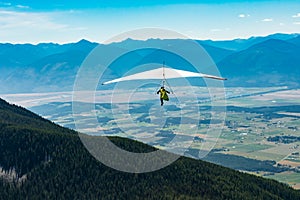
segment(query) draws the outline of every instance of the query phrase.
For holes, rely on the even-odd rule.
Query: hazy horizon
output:
[[[283,33],[279,32],[277,33],[270,34],[264,35],[254,35],[249,37],[241,38],[243,37],[237,38],[227,39],[223,40],[219,39],[213,40],[215,39],[201,39],[187,38],[189,39],[197,41],[207,41],[220,42],[225,41],[244,40],[248,40],[252,38],[266,37],[278,34],[289,35],[295,35],[295,37],[299,36],[300,34],[300,32],[290,33]],[[26,44],[36,45],[41,44],[55,44],[62,45],[66,44],[77,43],[84,40],[92,43],[105,44],[98,41],[95,41],[84,38],[82,38],[80,39],[68,42],[62,43],[53,41],[45,42],[42,41],[37,43],[32,43],[28,42],[20,43],[2,42],[0,42],[0,44],[12,44],[14,45],[21,44],[19,45]],[[134,38],[129,37],[123,40],[111,42],[111,43],[118,42],[122,42],[128,40],[142,41],[155,40],[160,40],[187,39],[185,38],[148,38],[144,39]]]
[[[16,44],[29,43],[33,44],[53,42],[63,44],[81,40],[83,38],[87,40],[99,43],[119,34],[129,31],[143,28],[152,27],[163,29],[172,30],[192,39],[201,40],[230,40],[238,38],[244,39],[254,36],[264,36],[276,33],[300,33],[300,2],[291,0],[286,1],[276,0],[259,1],[257,0],[252,1],[230,0],[222,1],[218,0],[210,1],[200,1],[191,0],[185,1],[181,0],[169,1],[119,1],[102,1],[88,0],[83,3],[63,0],[58,1],[26,2],[20,0],[16,0],[12,2],[0,2],[0,43],[11,43]]]

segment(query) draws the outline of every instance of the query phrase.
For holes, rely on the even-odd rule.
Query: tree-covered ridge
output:
[[[40,131],[46,131],[63,133],[74,134],[74,131],[72,131],[57,125],[54,123],[48,120],[43,118],[32,112],[20,106],[13,105],[9,104],[5,101],[2,99],[0,99],[0,122],[1,126],[4,125],[18,127],[32,129],[36,129]]]
[[[183,157],[167,167],[155,172],[139,174],[124,173],[107,167],[92,157],[82,144],[76,132],[58,126],[22,108],[11,105],[1,100],[0,105],[0,166],[7,172],[14,170],[18,176],[12,182],[2,178],[0,184],[1,199],[272,199],[300,199],[300,192],[292,189],[286,185],[270,180],[239,172],[206,162]],[[124,149],[134,152],[148,152],[156,149],[139,142],[117,137],[111,137],[110,140]],[[26,177],[21,181],[17,181],[21,176]]]

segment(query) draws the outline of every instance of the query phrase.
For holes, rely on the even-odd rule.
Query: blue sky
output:
[[[203,39],[224,40],[238,38],[248,38],[252,36],[262,36],[280,32],[281,33],[300,33],[300,1],[294,0],[278,1],[280,0],[259,1],[223,0],[224,1],[212,0],[204,0],[200,1],[192,0],[153,0],[149,1],[137,0],[129,0],[125,1],[117,0],[89,0],[81,1],[59,0],[46,0],[42,1],[32,0],[28,0],[4,1],[0,0],[0,42],[21,43],[30,43],[53,42],[61,43],[74,42],[84,38],[93,41],[102,42],[114,36],[124,32],[140,28],[153,27],[172,30],[191,38],[196,39]]]

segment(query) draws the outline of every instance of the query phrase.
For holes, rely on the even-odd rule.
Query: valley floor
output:
[[[170,101],[162,108],[159,103],[158,96],[154,93],[155,88],[147,88],[137,91],[129,97],[130,91],[122,90],[115,92],[113,103],[111,99],[111,91],[97,91],[95,95],[96,103],[93,110],[87,110],[81,113],[74,113],[72,109],[72,92],[21,94],[0,95],[6,100],[12,103],[23,106],[42,116],[63,126],[74,129],[79,127],[79,131],[90,134],[103,135],[116,135],[136,139],[159,148],[175,152],[183,148],[188,149],[184,155],[196,157],[239,170],[265,177],[275,179],[288,184],[295,188],[300,190],[300,89],[289,89],[284,87],[268,88],[237,88],[215,89],[215,96],[211,97],[206,88],[196,88],[192,88],[197,98],[191,99],[183,92],[184,88],[174,88],[175,94],[170,96]],[[86,98],[83,92],[82,101],[76,104],[85,105],[93,103],[90,99]],[[97,124],[91,119],[96,116]],[[75,128],[74,118],[77,123]]]

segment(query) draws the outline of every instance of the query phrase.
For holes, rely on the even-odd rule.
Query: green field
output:
[[[294,172],[287,172],[289,173],[283,172],[285,173],[279,173],[274,175],[264,176],[265,177],[272,179],[274,179],[284,183],[286,183],[295,188],[296,189],[300,189],[300,173]]]

